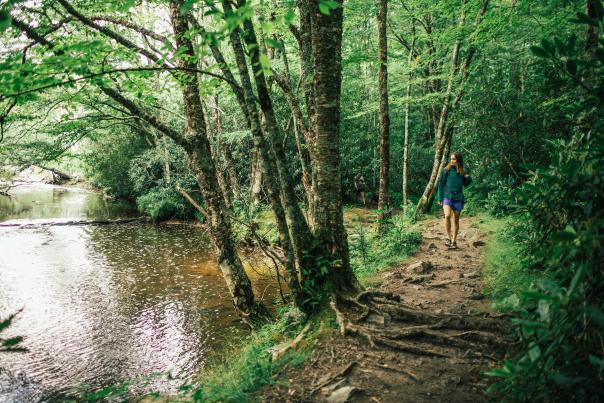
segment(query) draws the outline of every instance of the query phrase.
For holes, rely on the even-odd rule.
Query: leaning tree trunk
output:
[[[409,133],[410,125],[411,81],[412,74],[411,73],[416,38],[415,33],[415,26],[413,26],[412,42],[409,51],[407,63],[407,70],[408,68],[407,77],[405,113],[404,133],[403,156],[403,187],[402,191],[403,195],[403,207],[406,211],[408,202],[408,153]]]
[[[378,81],[380,97],[379,105],[380,149],[380,172],[378,202],[378,206],[380,222],[380,229],[383,229],[384,220],[388,218],[390,214],[390,194],[389,190],[390,180],[390,123],[388,93],[387,45],[387,0],[380,0],[379,9],[377,15],[379,58],[380,65],[379,70]]]
[[[230,185],[229,193],[233,199],[240,197],[240,187],[234,165],[233,156],[230,148],[223,138],[222,123],[220,116],[218,97],[216,94],[213,98],[211,114],[214,125],[216,139],[218,144],[218,148],[223,159],[227,178]]]
[[[258,95],[258,102],[263,113],[268,143],[274,151],[276,171],[281,188],[281,198],[288,222],[289,232],[298,268],[301,282],[308,283],[306,280],[316,277],[320,270],[318,266],[316,257],[319,252],[317,244],[314,240],[296,197],[293,184],[293,180],[289,172],[282,138],[273,107],[272,101],[265,74],[260,61],[260,49],[255,33],[253,23],[249,18],[243,22],[244,28],[242,34],[248,47],[253,75]],[[239,7],[246,5],[246,0],[238,0]],[[224,1],[228,11],[231,3]],[[303,304],[302,309],[306,311],[309,307]]]
[[[437,127],[435,131],[435,146],[433,164],[431,175],[416,209],[416,215],[425,213],[429,208],[432,201],[431,195],[433,193],[443,153],[445,143],[444,138],[444,130],[450,110],[451,99],[456,71],[457,71],[459,64],[460,40],[459,36],[454,43],[452,48],[448,79]],[[463,0],[462,5],[461,12],[458,25],[460,28],[464,26],[465,18],[465,6],[468,0]]]
[[[306,298],[300,283],[300,276],[297,270],[302,267],[301,260],[306,255],[299,250],[300,242],[297,242],[296,234],[292,229],[288,216],[287,204],[282,191],[283,186],[278,175],[274,175],[277,170],[276,157],[262,131],[260,117],[256,103],[256,97],[253,91],[243,47],[240,38],[240,30],[235,30],[230,33],[230,41],[233,48],[237,67],[241,78],[241,86],[245,99],[245,105],[255,150],[258,156],[258,160],[264,172],[267,183],[268,193],[272,208],[275,215],[280,242],[285,252],[285,259],[284,264],[286,269],[288,284],[296,305],[303,309]],[[232,7],[230,2],[224,2],[226,10],[231,11]]]
[[[185,116],[185,134],[181,144],[187,152],[190,165],[196,174],[210,219],[210,233],[216,247],[220,269],[228,287],[236,309],[244,321],[252,326],[266,315],[266,310],[262,305],[255,302],[251,283],[245,272],[237,252],[229,217],[225,213],[226,207],[218,185],[215,166],[210,153],[210,145],[205,128],[205,118],[199,91],[199,82],[195,73],[183,73],[182,78],[183,97]],[[191,62],[195,57],[192,44],[187,36],[188,24],[181,12],[182,1],[170,2],[170,15],[176,38],[177,47],[185,57],[179,62],[183,68],[192,71],[197,67]]]
[[[341,192],[341,177],[339,159],[339,140],[341,73],[341,52],[343,13],[343,0],[336,0],[337,8],[330,10],[329,16],[324,14],[319,9],[319,0],[311,0],[311,23],[313,70],[313,81],[315,100],[315,111],[311,120],[316,138],[314,149],[316,172],[316,188],[313,193],[315,198],[315,235],[323,248],[324,257],[330,263],[329,278],[327,286],[336,291],[355,290],[358,286],[350,265],[347,237],[343,222],[343,210]]]
[[[445,152],[449,151],[444,149],[450,144],[453,131],[454,119],[449,119],[449,114],[459,106],[463,93],[464,85],[469,74],[469,68],[476,50],[474,42],[479,28],[489,4],[489,0],[484,0],[476,15],[475,22],[475,29],[471,35],[471,41],[463,64],[459,68],[460,39],[458,38],[454,43],[452,50],[449,74],[440,115],[438,121],[438,125],[435,131],[435,148],[433,166],[431,175],[416,209],[415,215],[423,214],[428,210],[433,201],[436,190],[435,186],[439,172],[441,172],[441,161]],[[465,6],[468,0],[463,0],[458,26],[462,28],[465,22]],[[452,100],[454,80],[456,82],[456,72],[459,83],[455,98]]]

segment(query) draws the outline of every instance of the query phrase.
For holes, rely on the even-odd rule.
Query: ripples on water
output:
[[[139,224],[133,225],[79,226],[54,226],[26,229],[0,228],[0,318],[23,307],[23,311],[10,329],[9,335],[24,335],[29,354],[0,354],[0,397],[0,401],[21,401],[44,400],[77,395],[82,389],[95,390],[111,385],[135,381],[130,391],[137,396],[149,391],[175,392],[182,383],[190,381],[204,365],[210,353],[228,340],[246,334],[232,306],[228,292],[216,266],[212,247],[202,229],[189,226]],[[87,197],[99,198],[90,192]]]

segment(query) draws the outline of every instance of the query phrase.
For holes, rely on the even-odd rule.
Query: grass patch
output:
[[[480,229],[489,234],[485,252],[484,278],[486,292],[493,299],[497,300],[505,298],[513,294],[520,295],[527,290],[537,277],[534,273],[529,270],[526,261],[526,253],[521,243],[516,240],[516,234],[519,230],[518,223],[512,218],[498,218],[488,215],[481,215]]]
[[[356,276],[362,284],[366,285],[379,282],[374,275],[380,271],[401,263],[418,250],[422,240],[421,230],[421,223],[413,223],[401,214],[391,217],[383,235],[378,233],[376,224],[369,224],[365,222],[350,222],[348,232],[351,263]]]
[[[221,357],[214,360],[200,376],[200,385],[189,393],[194,401],[213,402],[236,402],[249,401],[254,393],[264,386],[276,383],[281,381],[273,379],[273,375],[285,367],[294,367],[303,363],[310,353],[321,330],[321,323],[326,321],[331,322],[330,313],[326,312],[313,317],[310,331],[306,335],[303,341],[295,348],[275,362],[271,361],[270,349],[275,347],[294,338],[301,330],[303,325],[297,322],[292,324],[285,307],[282,315],[275,323],[267,324],[258,331],[247,337],[239,342],[235,352],[231,348]]]

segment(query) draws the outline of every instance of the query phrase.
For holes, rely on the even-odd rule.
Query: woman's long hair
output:
[[[456,170],[459,174],[463,176],[464,174],[464,168],[463,157],[461,153],[457,152],[456,152],[451,155],[455,156],[457,163]],[[445,170],[449,171],[453,166],[450,161]]]

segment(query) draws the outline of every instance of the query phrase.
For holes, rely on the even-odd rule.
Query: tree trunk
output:
[[[204,114],[205,127],[205,131],[210,147],[211,158],[212,158],[214,165],[219,188],[223,197],[226,209],[232,214],[232,193],[229,188],[226,177],[225,172],[222,168],[222,164],[220,156],[220,149],[218,146],[218,139],[216,136],[212,136],[212,129],[210,124],[210,120],[205,118],[209,109],[206,104],[202,101],[202,110]]]
[[[185,133],[181,143],[187,152],[190,166],[197,175],[198,181],[210,219],[210,233],[216,247],[220,269],[228,287],[236,309],[244,321],[253,326],[262,320],[267,314],[264,306],[255,302],[251,283],[244,270],[238,255],[229,218],[225,213],[226,207],[219,189],[214,163],[211,157],[209,140],[206,132],[205,119],[200,96],[198,79],[196,73],[183,73],[181,83],[183,90],[183,98],[185,114]],[[177,47],[186,57],[179,61],[182,67],[193,70],[197,67],[191,61],[195,56],[192,44],[187,36],[188,24],[181,12],[182,1],[170,2],[170,16],[176,39]]]
[[[416,38],[415,33],[415,26],[413,26],[413,31],[411,47],[410,46],[407,64],[407,77],[406,96],[407,100],[405,106],[404,142],[403,147],[403,187],[402,191],[403,195],[403,208],[406,210],[408,202],[408,146],[409,140],[410,118],[410,113],[411,79],[412,75],[411,72]]]
[[[287,165],[287,161],[279,127],[275,115],[270,94],[260,60],[260,51],[252,22],[249,18],[243,22],[244,27],[243,36],[247,45],[250,57],[252,71],[258,95],[258,99],[264,118],[268,140],[268,144],[271,144],[274,151],[277,174],[281,188],[281,200],[287,217],[290,236],[302,283],[310,277],[315,277],[320,270],[317,266],[317,247],[301,209],[298,204],[294,189],[293,182]],[[245,6],[246,0],[239,0],[239,6]],[[231,5],[226,1],[227,11]],[[307,306],[300,307],[306,310]],[[233,33],[238,34],[237,30]]]
[[[453,133],[453,119],[449,119],[450,114],[459,104],[463,95],[463,88],[469,74],[469,68],[476,50],[472,43],[469,47],[463,65],[459,69],[460,38],[458,37],[455,42],[452,49],[450,66],[447,85],[435,134],[435,148],[432,172],[415,212],[415,216],[425,213],[429,208],[433,201],[436,189],[435,186],[441,166],[441,161],[448,143],[450,148],[451,137]],[[490,0],[484,0],[476,15],[475,30],[471,35],[475,36],[478,30],[488,6]],[[468,0],[463,0],[458,26],[462,28],[465,22],[465,7]],[[453,101],[451,100],[453,93],[453,86],[456,76],[456,72],[458,72],[459,82],[457,93]]]
[[[316,139],[314,150],[317,180],[314,192],[315,202],[315,235],[323,249],[324,256],[330,264],[328,287],[336,291],[356,290],[358,284],[350,266],[347,237],[343,222],[343,210],[341,192],[341,177],[339,159],[339,140],[341,73],[341,53],[343,13],[343,0],[336,0],[338,8],[332,9],[327,16],[319,10],[319,0],[311,0],[310,5],[313,65],[313,83],[315,99],[315,111],[311,120]]]
[[[212,99],[211,112],[215,133],[216,140],[218,144],[218,148],[223,159],[227,178],[230,185],[230,192],[231,198],[238,198],[240,195],[240,185],[236,173],[232,153],[230,147],[227,145],[222,136],[222,124],[220,116],[219,104],[217,94]]]
[[[285,252],[285,267],[288,274],[288,283],[297,306],[304,309],[304,302],[306,298],[300,284],[300,277],[297,270],[302,266],[300,262],[304,255],[298,248],[300,243],[296,241],[296,236],[288,222],[281,182],[278,176],[274,175],[277,170],[275,156],[271,149],[270,144],[262,132],[260,118],[256,104],[256,99],[249,76],[248,68],[242,44],[239,35],[239,30],[235,30],[230,33],[230,40],[234,51],[236,63],[240,74],[243,91],[245,98],[245,103],[256,154],[263,170],[265,171],[270,202],[275,215],[281,244]],[[232,8],[229,2],[225,2],[225,9],[231,12]]]
[[[251,163],[250,182],[250,191],[251,207],[260,204],[262,200],[262,192],[263,176],[262,163],[259,156],[257,151],[255,149],[252,153]]]
[[[379,58],[380,65],[379,70],[378,81],[380,97],[379,110],[380,144],[380,173],[379,188],[378,205],[380,224],[381,229],[383,229],[384,222],[390,215],[390,194],[389,190],[390,180],[390,123],[388,93],[387,44],[387,0],[380,0],[379,9],[377,15]]]

